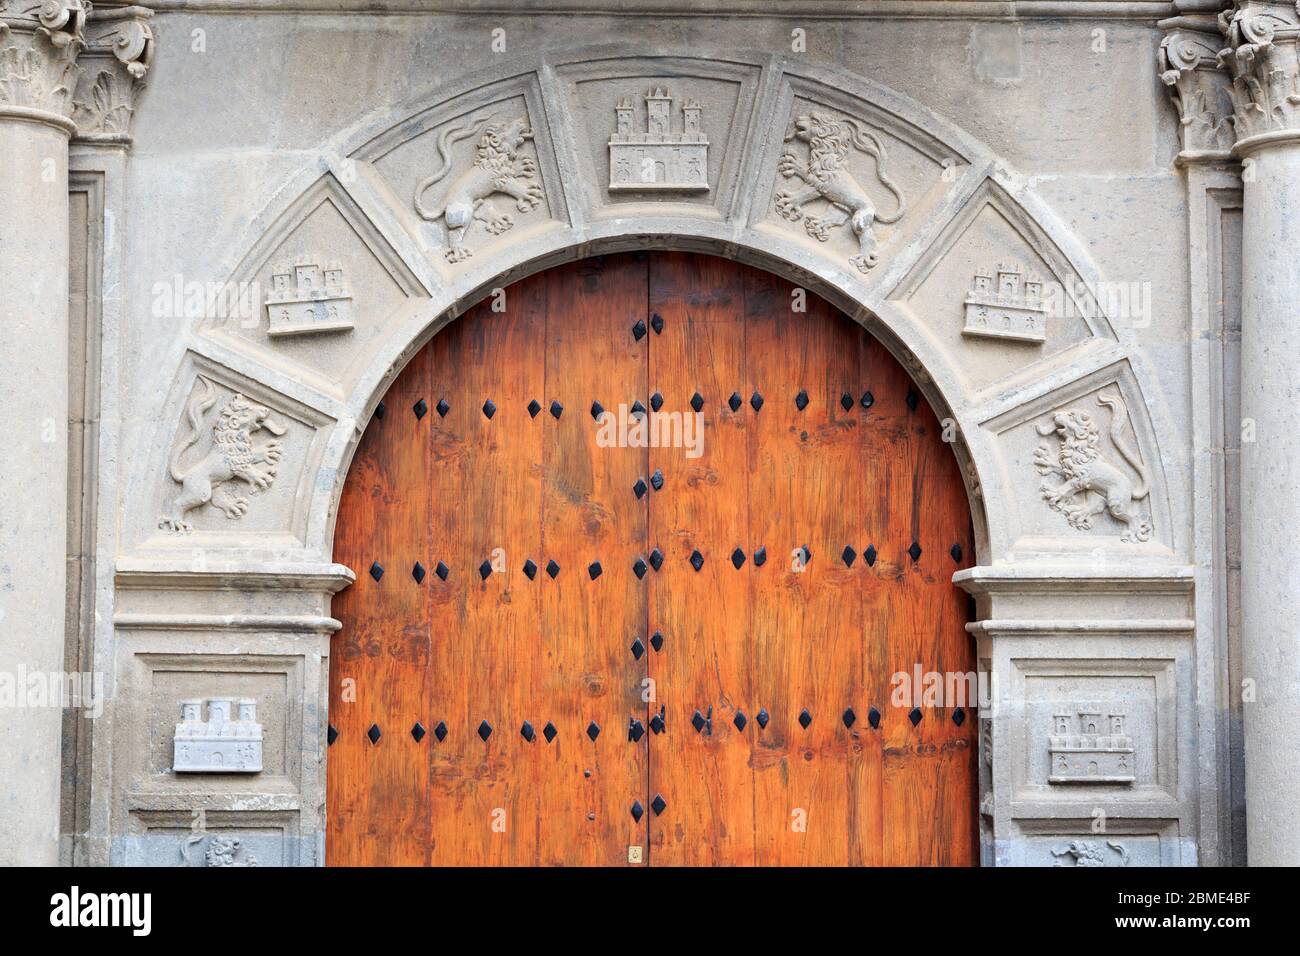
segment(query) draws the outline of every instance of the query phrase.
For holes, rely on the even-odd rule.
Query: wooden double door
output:
[[[528,278],[491,297],[437,334],[398,377],[367,427],[341,499],[334,554],[359,576],[334,602],[343,629],[332,640],[328,742],[327,860],[334,865],[730,865],[969,864],[975,861],[975,713],[965,708],[897,700],[894,674],[973,672],[967,603],[950,579],[972,557],[971,522],[957,463],[935,417],[901,366],[865,331],[822,301],[767,273],[710,256],[642,252],[582,261]]]

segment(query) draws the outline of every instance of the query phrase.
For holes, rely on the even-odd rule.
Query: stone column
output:
[[[68,145],[75,128],[70,118],[86,10],[81,0],[6,0],[0,3],[0,186],[0,504],[0,781],[0,865],[56,863],[58,856],[61,696],[59,677],[63,661],[66,570],[68,367]]]
[[[1295,555],[1300,538],[1300,58],[1300,19],[1294,4],[1240,0],[1219,18],[1228,46],[1219,56],[1230,76],[1236,140],[1234,151],[1243,161],[1243,221],[1241,530],[1245,756],[1248,862],[1253,865],[1300,865],[1300,812],[1296,786],[1300,773],[1300,572]]]

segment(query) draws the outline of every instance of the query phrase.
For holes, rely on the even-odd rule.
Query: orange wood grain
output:
[[[328,750],[327,861],[334,865],[627,865],[628,847],[639,846],[650,865],[971,865],[976,858],[975,711],[923,705],[918,727],[890,700],[897,671],[974,671],[967,603],[950,576],[973,559],[970,516],[956,460],[925,400],[907,404],[913,384],[902,366],[867,332],[812,295],[798,313],[788,281],[706,255],[643,253],[608,256],[556,268],[511,285],[499,312],[488,299],[439,333],[397,378],[361,442],[340,505],[334,551],[359,577],[334,603],[343,627],[332,643],[329,720],[339,736]],[[602,447],[590,410],[594,399],[611,413],[659,391],[665,413],[690,413],[693,393],[703,397],[703,455],[690,458],[682,447]],[[638,581],[631,567],[657,547],[665,564]],[[659,470],[665,486],[638,499],[632,485]],[[664,331],[634,338],[632,326],[659,313]],[[496,555],[504,569],[481,579],[477,566]],[[796,571],[793,551],[807,545],[813,560]],[[697,708],[712,724],[703,734],[689,723]],[[656,736],[649,724],[662,707],[668,730]],[[627,739],[631,719],[646,728],[639,743]],[[420,585],[410,575],[417,559],[428,571]],[[386,568],[378,583],[366,573],[374,560]],[[698,573],[687,561],[696,548],[706,560]],[[486,743],[475,732],[484,719],[494,728]],[[872,705],[883,715],[879,730],[867,723]],[[409,733],[418,719],[428,733],[419,743]],[[372,722],[384,732],[376,745],[365,736]],[[548,720],[559,730],[552,744],[541,735]],[[665,635],[661,653],[649,647],[655,630]],[[814,717],[807,730],[796,721],[803,707]],[[525,720],[537,735],[531,744],[519,734]],[[668,803],[661,816],[650,808],[656,794]],[[421,398],[429,409],[421,420],[410,409]],[[738,546],[746,557],[739,570],[729,560]],[[801,412],[793,400],[802,388],[810,401]]]

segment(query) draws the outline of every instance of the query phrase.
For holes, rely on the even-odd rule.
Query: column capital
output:
[[[1283,142],[1300,142],[1300,13],[1295,2],[1276,2],[1272,0],[1235,0],[1231,7],[1220,13],[1217,23],[1228,45],[1219,52],[1219,62],[1231,78],[1228,92],[1233,104],[1233,122],[1236,139],[1235,153],[1242,157],[1267,145]]]
[[[89,0],[0,0],[0,117],[47,124],[91,140],[126,140],[135,95],[152,61],[154,41],[149,23],[153,11],[139,5],[93,8]]]
[[[74,98],[73,120],[76,124],[78,141],[86,142],[129,143],[129,130],[136,99],[152,64],[155,42],[150,23],[154,12],[146,7],[132,5],[112,8],[96,7],[85,29],[85,48],[80,58],[81,76]]]
[[[77,59],[84,42],[84,29],[90,6],[84,0],[0,0],[0,117],[48,124],[71,133],[76,129],[71,121],[72,99],[77,77]]]
[[[1229,161],[1234,140],[1233,104],[1228,94],[1229,78],[1219,61],[1223,39],[1214,16],[1180,16],[1160,23],[1166,34],[1159,48],[1160,75],[1179,114],[1181,151],[1176,161],[1180,164]]]

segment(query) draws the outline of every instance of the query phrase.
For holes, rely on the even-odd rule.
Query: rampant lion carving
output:
[[[1140,482],[1136,487],[1128,475],[1100,457],[1100,430],[1089,413],[1075,409],[1055,413],[1050,424],[1035,426],[1040,436],[1057,435],[1060,445],[1055,456],[1046,444],[1038,446],[1033,462],[1041,475],[1056,475],[1064,480],[1058,485],[1045,480],[1040,486],[1042,496],[1052,509],[1064,514],[1070,526],[1079,529],[1091,529],[1094,516],[1106,512],[1125,525],[1124,541],[1147,541],[1151,533],[1151,523],[1139,514],[1135,503],[1149,496],[1149,472],[1136,453],[1123,439],[1123,430],[1128,413],[1123,401],[1117,396],[1112,398],[1102,395],[1097,398],[1097,404],[1109,408],[1111,413],[1110,437],[1115,447],[1126,461],[1138,474]]]
[[[783,177],[798,179],[803,184],[776,192],[774,199],[776,211],[791,223],[803,219],[806,233],[822,242],[827,241],[833,228],[848,224],[859,242],[859,252],[849,260],[860,271],[865,273],[878,262],[877,242],[872,223],[893,224],[903,217],[906,206],[904,195],[885,172],[886,153],[880,139],[864,125],[853,119],[837,120],[825,113],[817,112],[798,116],[784,141],[800,140],[809,147],[808,161],[801,167],[794,153],[787,150],[779,160],[778,171]],[[844,167],[851,145],[875,158],[877,179],[895,198],[898,208],[888,216],[880,215],[864,189]],[[802,207],[820,198],[830,204],[824,215],[817,217],[807,215]]]
[[[1059,860],[1068,857],[1072,858],[1072,864],[1057,862],[1054,866],[1106,867],[1105,855],[1101,844],[1089,841],[1070,841],[1063,849],[1051,849],[1051,854]],[[1124,845],[1107,840],[1105,845],[1120,856],[1118,866],[1128,866],[1129,855]]]
[[[187,534],[193,527],[185,520],[186,512],[210,502],[233,520],[246,514],[248,501],[228,488],[225,483],[237,478],[246,482],[255,493],[270,487],[277,475],[277,466],[282,454],[282,444],[278,440],[256,441],[253,435],[263,429],[276,437],[284,435],[287,429],[271,420],[269,408],[249,401],[239,392],[230,397],[219,410],[212,425],[212,447],[206,455],[187,469],[181,469],[181,460],[185,452],[197,442],[202,432],[203,416],[218,400],[212,381],[199,376],[205,390],[190,401],[187,413],[190,431],[188,437],[175,448],[169,461],[170,476],[182,486],[168,513],[159,522],[160,529]]]
[[[543,189],[533,176],[537,167],[531,158],[517,156],[522,145],[534,137],[526,119],[521,117],[507,123],[492,123],[493,116],[446,129],[439,137],[438,146],[441,168],[416,186],[414,201],[416,212],[427,221],[444,220],[448,244],[444,254],[448,261],[456,264],[472,254],[464,244],[468,231],[475,221],[481,222],[488,233],[498,236],[514,226],[513,218],[497,211],[490,199],[495,193],[504,193],[514,198],[517,211],[526,212],[538,207],[543,198]],[[449,149],[453,143],[477,134],[481,130],[473,165],[454,181],[442,200],[435,206],[426,208],[421,198],[428,189],[446,176],[451,168]]]

